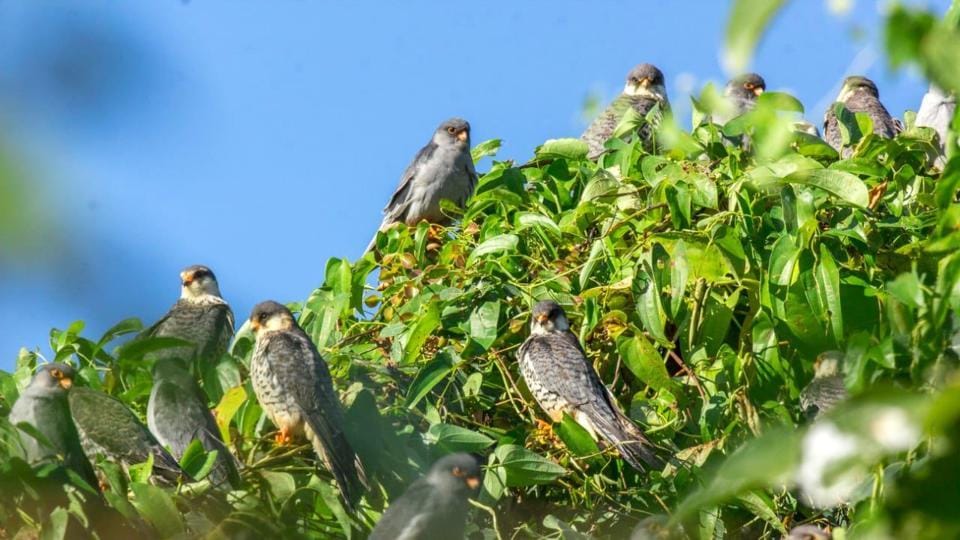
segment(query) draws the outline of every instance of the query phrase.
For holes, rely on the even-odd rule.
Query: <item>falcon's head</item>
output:
[[[836,101],[846,103],[849,99],[855,95],[867,95],[875,98],[879,98],[879,92],[875,83],[871,80],[862,76],[852,76],[845,79],[841,90]]]
[[[818,355],[814,363],[814,378],[831,377],[841,374],[841,367],[843,360],[843,353],[839,351],[826,351]]]
[[[456,453],[445,456],[434,463],[429,472],[426,479],[429,484],[449,495],[468,495],[476,493],[482,481],[482,474],[480,460],[472,454],[464,453]]]
[[[725,89],[725,95],[729,97],[751,101],[753,101],[765,91],[766,87],[764,79],[759,75],[755,73],[749,73],[734,78],[729,81]]]
[[[542,334],[556,332],[563,332],[569,330],[569,322],[562,307],[557,303],[551,300],[537,302],[532,311],[531,328],[531,334]]]
[[[627,75],[626,82],[623,93],[632,96],[641,96],[650,97],[662,101],[666,101],[666,92],[664,76],[660,69],[651,64],[640,64],[632,69]]]
[[[220,297],[221,295],[216,277],[210,268],[202,265],[195,265],[185,268],[180,274],[181,282],[182,286],[181,291],[181,299],[194,300],[207,295]]]
[[[295,324],[293,316],[289,309],[284,305],[274,301],[265,301],[258,304],[254,307],[249,320],[252,331],[257,335],[262,330],[272,331],[281,330],[288,330],[294,327]]]
[[[444,121],[436,130],[433,137],[433,142],[439,146],[456,146],[469,148],[470,144],[470,124],[465,120],[456,117]]]
[[[72,387],[73,381],[76,373],[73,367],[62,363],[50,363],[40,367],[30,383],[29,387],[55,393],[64,392]]]

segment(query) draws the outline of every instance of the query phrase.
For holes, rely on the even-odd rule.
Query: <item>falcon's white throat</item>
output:
[[[271,316],[266,320],[262,327],[262,330],[271,331],[289,330],[293,325],[293,320],[288,314],[283,313]]]
[[[646,97],[651,98],[662,102],[666,100],[666,88],[662,85],[650,85],[634,84],[627,82],[622,93],[629,96]]]
[[[183,285],[181,289],[181,299],[203,304],[224,303],[221,296],[217,281],[211,276],[205,276],[192,281],[187,285]]]
[[[837,102],[846,103],[849,98],[854,94],[855,89],[848,85],[844,85],[839,94],[836,100]]]
[[[548,319],[542,323],[534,319],[531,325],[531,334],[536,335],[543,335],[551,333],[568,331],[570,327],[569,322],[564,315],[560,314],[555,320]]]

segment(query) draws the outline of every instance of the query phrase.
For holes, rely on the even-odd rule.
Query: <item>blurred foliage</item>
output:
[[[842,528],[850,538],[948,538],[960,535],[955,486],[960,479],[960,379],[954,375],[958,360],[960,299],[960,158],[952,158],[941,173],[932,167],[933,132],[912,128],[892,140],[879,139],[850,116],[844,129],[854,154],[846,160],[816,137],[792,132],[792,116],[803,109],[792,97],[769,92],[752,112],[721,126],[701,122],[688,134],[667,123],[658,133],[659,153],[646,153],[638,140],[614,139],[599,164],[586,159],[586,144],[570,139],[546,141],[528,165],[494,160],[456,228],[439,236],[427,225],[394,227],[378,235],[378,257],[327,261],[322,286],[292,308],[329,363],[347,408],[349,437],[364,464],[371,487],[354,515],[344,510],[331,480],[306,447],[276,449],[271,441],[272,427],[254,398],[248,375],[251,335],[242,327],[229,354],[199,373],[227,443],[244,465],[242,485],[226,494],[212,491],[203,479],[211,461],[195,446],[181,462],[199,482],[171,488],[154,487],[136,470],[129,480],[111,464],[99,464],[109,488],[102,499],[56,465],[28,465],[6,414],[41,358],[23,350],[12,373],[0,373],[0,537],[37,534],[52,539],[135,528],[141,536],[222,538],[253,534],[269,537],[357,538],[365,536],[386,506],[442,454],[464,450],[487,455],[486,478],[468,529],[470,538],[625,538],[640,520],[691,538],[779,537],[797,522]],[[638,473],[598,445],[570,418],[547,429],[518,371],[515,352],[526,336],[530,305],[543,297],[564,303],[589,358],[628,414],[643,426],[668,464],[661,470]],[[82,383],[115,395],[143,414],[151,385],[144,344],[115,346],[118,338],[143,328],[130,318],[95,340],[84,336],[81,321],[50,334],[54,359],[77,364]],[[798,404],[799,391],[812,379],[814,358],[830,349],[844,352],[844,381],[855,397],[810,426]],[[934,81],[950,78],[917,41],[950,29],[924,15],[895,9],[889,16],[921,21],[888,42],[893,59],[927,66]],[[475,159],[496,154],[499,140],[475,146]],[[714,98],[695,101],[697,119],[709,116]],[[730,141],[750,140],[749,151]]]

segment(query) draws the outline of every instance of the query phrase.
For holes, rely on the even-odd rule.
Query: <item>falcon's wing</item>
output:
[[[235,484],[238,480],[237,463],[232,453],[226,448],[221,439],[219,428],[212,414],[206,405],[206,397],[193,379],[187,375],[182,382],[165,380],[155,383],[152,399],[155,412],[151,426],[164,444],[168,445],[175,455],[181,455],[195,438],[199,440],[206,451],[218,450],[217,460],[210,474],[211,484],[219,485],[229,480]]]
[[[406,211],[409,206],[409,195],[412,188],[412,184],[415,177],[426,161],[428,161],[437,149],[437,145],[431,140],[427,145],[420,149],[401,177],[400,183],[383,211],[385,215],[382,226],[390,223],[404,221]]]
[[[76,387],[69,392],[69,401],[71,414],[87,456],[92,460],[97,453],[104,453],[106,457],[130,464],[142,463],[152,454],[154,458],[154,473],[168,480],[175,481],[184,474],[176,460],[161,446],[134,414],[120,401],[113,397],[98,391],[83,387]]]
[[[163,316],[152,325],[141,332],[136,338],[153,337],[160,335],[161,330],[173,316],[180,302],[179,299]]]
[[[213,310],[212,315],[214,319],[211,326],[213,330],[213,335],[209,336],[205,344],[200,357],[215,362],[227,351],[230,341],[235,332],[234,323],[235,325],[234,314],[227,303],[211,305],[208,309]]]

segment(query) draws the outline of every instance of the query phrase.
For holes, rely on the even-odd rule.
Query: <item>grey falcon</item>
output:
[[[213,486],[226,488],[239,485],[239,476],[237,462],[222,440],[219,427],[207,405],[207,397],[180,359],[157,360],[153,367],[153,386],[149,397],[147,411],[147,425],[160,443],[169,448],[172,455],[179,460],[193,440],[198,440],[206,452],[217,451],[217,456],[208,478]]]
[[[334,477],[344,498],[350,506],[358,500],[364,487],[363,469],[344,432],[344,414],[327,365],[306,333],[298,326],[291,313],[284,305],[271,301],[266,301],[254,306],[248,323],[256,337],[250,365],[252,383],[258,401],[279,431],[276,436],[277,444],[287,444],[295,438],[305,437],[311,444],[315,453]]]
[[[843,104],[851,113],[865,113],[873,122],[873,133],[882,138],[894,138],[902,129],[902,125],[892,117],[880,101],[878,88],[872,80],[861,76],[852,76],[846,78],[836,101]],[[852,153],[852,148],[842,149],[842,137],[838,120],[831,105],[825,113],[823,136],[824,140],[844,157],[849,157]]]
[[[181,288],[180,298],[162,318],[141,333],[141,337],[172,337],[192,343],[192,346],[173,347],[152,351],[144,357],[149,360],[157,360],[171,358],[178,358],[189,363],[195,358],[202,363],[216,362],[226,351],[234,332],[234,315],[226,301],[222,298],[217,279],[211,269],[202,265],[192,265],[180,272]]]
[[[541,301],[533,308],[530,335],[517,351],[521,372],[531,393],[553,422],[560,422],[565,412],[602,444],[614,445],[626,461],[637,470],[644,470],[647,466],[658,467],[663,464],[652,452],[650,443],[640,429],[619,408],[614,398],[588,360],[577,338],[570,329],[569,322],[562,307],[553,301]]]
[[[446,455],[434,463],[427,475],[417,480],[396,500],[391,502],[369,537],[370,540],[462,540],[469,507],[468,499],[477,493],[482,480],[480,462],[474,455],[463,453]]]
[[[24,448],[28,462],[34,463],[62,461],[65,466],[75,472],[95,489],[98,485],[97,479],[89,461],[83,451],[77,431],[70,414],[67,396],[72,386],[76,373],[73,367],[60,363],[51,363],[39,367],[27,387],[22,391],[13,405],[8,420],[14,425],[25,423],[33,427],[46,440],[42,442],[24,432],[20,432],[19,437]]]
[[[471,124],[460,118],[451,118],[440,124],[427,144],[421,148],[402,175],[398,186],[384,210],[384,216],[378,230],[382,231],[396,223],[403,223],[413,227],[422,220],[432,224],[445,225],[449,223],[449,217],[442,212],[440,202],[445,199],[462,208],[474,191],[478,178],[470,151]],[[371,250],[376,246],[376,234],[366,249]]]
[[[756,100],[766,89],[766,83],[760,75],[755,73],[748,73],[729,80],[724,90],[724,99],[729,107],[728,109],[714,114],[713,121],[718,124],[725,124],[734,118],[752,110],[756,105]]]
[[[580,137],[589,145],[588,159],[597,159],[605,150],[604,143],[610,139],[620,121],[631,108],[644,119],[658,104],[662,114],[669,110],[669,101],[667,95],[664,76],[661,70],[652,64],[645,63],[635,67],[628,73],[623,91],[591,124]],[[644,124],[640,129],[640,136],[644,143],[645,147],[649,149],[653,134],[653,128],[648,124]]]

